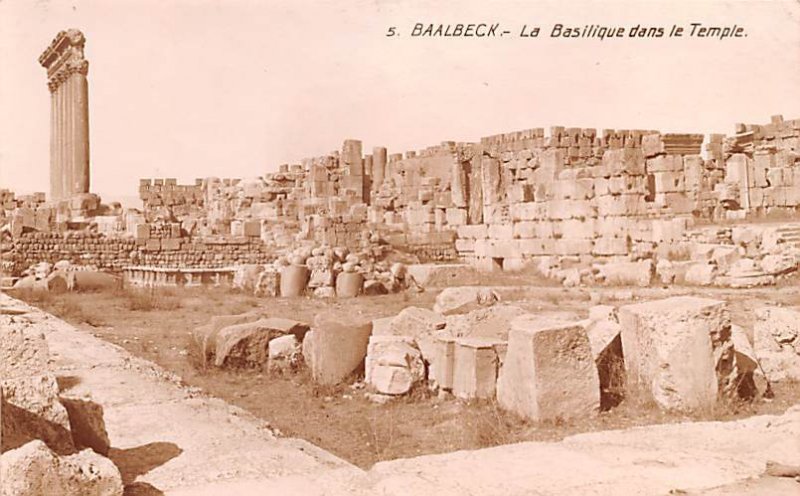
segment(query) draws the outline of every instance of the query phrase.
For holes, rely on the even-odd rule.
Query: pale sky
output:
[[[49,183],[49,100],[45,72],[36,60],[59,30],[76,27],[85,33],[89,73],[90,137],[92,190],[107,198],[136,195],[139,177],[177,177],[180,182],[193,182],[194,177],[248,177],[276,170],[278,165],[339,149],[344,138],[362,139],[367,152],[375,145],[387,146],[390,153],[423,148],[445,140],[474,141],[489,134],[554,125],[732,134],[734,122],[767,123],[773,113],[800,119],[800,1],[556,1],[348,1],[146,0],[60,1],[0,0],[0,186],[22,192],[47,191]],[[612,27],[688,25],[691,21],[720,26],[743,25],[748,37],[730,40],[692,38],[630,39],[551,39],[552,24],[580,27],[590,24]],[[499,23],[511,33],[503,38],[411,38],[411,28],[416,23]],[[524,39],[516,36],[524,24],[543,28],[538,38]],[[401,35],[392,39],[384,36],[389,26],[396,26]]]

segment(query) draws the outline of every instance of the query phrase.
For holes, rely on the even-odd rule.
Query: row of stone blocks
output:
[[[601,402],[601,384],[608,384],[608,371],[599,367],[602,354],[597,352],[597,344],[590,341],[585,323],[549,321],[533,315],[524,315],[512,321],[507,344],[492,339],[439,338],[431,375],[438,385],[463,398],[496,398],[501,406],[524,417],[538,421],[572,418],[589,415],[599,410]],[[725,302],[693,297],[675,297],[667,299],[623,306],[619,310],[619,323],[624,362],[624,380],[626,395],[654,401],[662,408],[688,411],[713,406],[720,396],[735,389],[733,347],[730,318]],[[611,335],[603,345],[610,346],[615,337]]]

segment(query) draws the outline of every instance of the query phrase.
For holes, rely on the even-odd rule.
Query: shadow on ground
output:
[[[113,461],[120,471],[125,489],[124,496],[153,496],[164,495],[162,491],[148,483],[142,482],[136,482],[136,478],[164,464],[181,454],[182,450],[175,443],[163,442],[155,442],[133,448],[125,449],[110,448],[108,457]]]

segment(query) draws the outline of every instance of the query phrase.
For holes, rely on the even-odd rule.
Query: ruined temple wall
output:
[[[461,163],[472,170],[459,176],[473,183],[456,187],[467,192],[465,212],[470,222],[458,228],[456,247],[462,259],[486,266],[517,267],[537,257],[556,255],[592,258],[637,257],[651,254],[656,245],[678,240],[690,217],[704,206],[706,192],[712,188],[710,180],[715,163],[703,160],[699,155],[703,137],[698,135],[663,135],[650,131],[604,131],[600,137],[594,130],[555,127],[546,138],[542,129],[485,138],[470,160]]]
[[[725,180],[719,191],[721,201],[727,201],[737,208],[731,211],[731,218],[740,218],[747,215],[766,216],[777,214],[792,215],[800,202],[800,139],[800,119],[786,121],[780,116],[774,116],[768,125],[737,125],[737,133],[724,141],[723,152],[725,159]]]
[[[649,130],[603,130],[557,127],[531,129],[482,138],[479,143],[446,142],[421,150],[388,155],[383,147],[374,148],[372,155],[364,155],[359,141],[348,139],[340,152],[304,160],[301,165],[282,165],[278,171],[251,180],[204,178],[191,185],[178,185],[174,179],[143,180],[139,189],[145,206],[144,219],[129,215],[122,221],[140,244],[144,231],[137,231],[143,220],[149,235],[137,252],[148,252],[153,263],[209,263],[188,247],[186,257],[175,257],[175,243],[189,247],[209,238],[258,238],[268,249],[289,246],[298,238],[354,248],[375,232],[395,239],[397,245],[432,252],[432,257],[449,258],[448,241],[460,258],[478,263],[499,261],[513,267],[538,257],[554,255],[591,259],[645,257],[680,239],[688,226],[697,221],[733,220],[779,212],[795,215],[800,202],[800,120],[785,121],[778,115],[768,125],[738,125],[734,135],[664,134]],[[31,229],[48,232],[60,213],[44,204],[22,206],[9,194],[3,194],[3,202],[15,207],[14,238]],[[179,222],[184,240],[152,240],[153,230],[163,221]],[[373,181],[379,163],[383,181]],[[108,219],[108,234],[113,234],[113,219]],[[223,256],[226,262],[240,258]],[[174,217],[164,219],[165,210]]]
[[[471,184],[453,185],[453,191],[467,191],[464,209],[469,222],[458,229],[456,247],[462,259],[492,268],[499,265],[518,266],[533,258],[552,255],[582,257],[586,259],[650,257],[654,253],[665,253],[673,243],[680,241],[687,227],[697,221],[735,220],[768,215],[777,212],[796,217],[800,199],[800,167],[798,152],[800,121],[783,121],[779,116],[766,126],[744,126],[733,139],[713,134],[706,139],[706,159],[699,154],[703,135],[662,134],[652,131],[605,131],[598,137],[592,130],[553,128],[547,138],[541,129],[484,138],[471,159],[458,164],[463,170],[453,176]]]
[[[75,265],[87,265],[110,271],[119,271],[128,266],[217,268],[233,266],[239,264],[263,264],[274,260],[274,255],[270,247],[257,238],[248,237],[198,240],[185,238],[161,237],[152,237],[146,240],[123,237],[106,236],[96,233],[71,232],[67,233],[27,233],[14,240],[13,250],[3,256],[4,261],[9,262],[11,274],[19,274],[32,265],[41,262],[55,263],[64,259]]]
[[[143,203],[145,213],[151,213],[161,207],[169,207],[176,216],[185,216],[195,212],[201,211],[204,205],[205,196],[201,179],[196,180],[195,184],[187,185],[177,184],[177,180],[173,178],[166,178],[162,179],[140,179],[139,196]]]

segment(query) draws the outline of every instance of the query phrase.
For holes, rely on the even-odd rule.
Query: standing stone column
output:
[[[88,64],[85,71],[73,74],[72,79],[74,85],[75,93],[73,102],[75,114],[74,141],[74,162],[76,167],[74,179],[76,192],[83,193],[89,193],[90,189],[90,169],[89,136],[88,83],[86,73],[88,70]]]
[[[39,62],[47,71],[48,85],[51,95],[50,195],[52,200],[64,200],[78,194],[89,193],[90,183],[89,154],[88,87],[87,77],[88,63],[84,57],[85,36],[79,31],[71,29],[59,33],[39,58]]]
[[[373,158],[372,186],[374,191],[379,190],[384,181],[387,161],[387,149],[384,147],[374,147],[372,156]]]
[[[468,184],[467,175],[464,164],[456,154],[453,158],[453,162],[451,168],[451,198],[454,206],[462,208],[468,207]]]
[[[56,155],[57,145],[56,145],[58,138],[56,126],[56,117],[58,106],[57,96],[55,92],[51,91],[50,96],[51,103],[50,124],[50,151],[51,163],[50,186],[50,191],[51,199],[62,196],[61,176],[52,173],[52,167],[53,159]]]
[[[349,139],[344,141],[341,156],[342,167],[346,170],[346,176],[343,177],[343,187],[348,190],[354,195],[357,202],[368,202],[369,196],[369,191],[364,188],[369,183],[365,179],[364,165],[362,155],[362,141]]]

